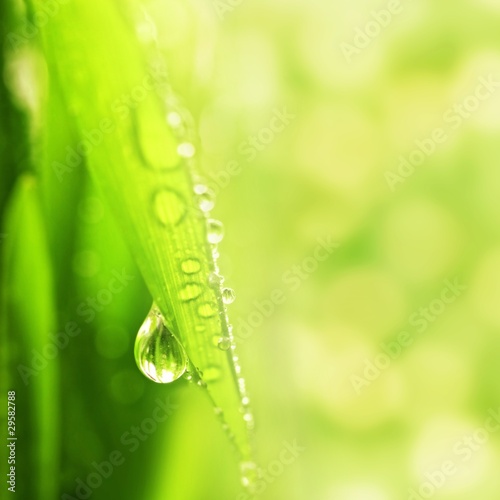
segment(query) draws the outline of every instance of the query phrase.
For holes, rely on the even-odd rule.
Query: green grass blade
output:
[[[164,118],[169,108],[165,87],[158,84],[155,89],[163,93],[163,100],[153,88],[152,82],[159,81],[153,67],[145,62],[148,53],[139,44],[115,3],[77,0],[61,7],[60,11],[44,29],[45,53],[51,79],[57,78],[67,104],[75,115],[81,143],[65,158],[56,158],[54,173],[62,182],[83,164],[80,151],[85,149],[86,160],[93,179],[114,213],[154,301],[161,310],[169,326],[182,343],[193,365],[203,373],[201,385],[206,387],[216,407],[222,410],[231,436],[244,459],[251,455],[248,432],[252,424],[251,412],[241,412],[242,400],[246,393],[244,382],[233,359],[234,350],[219,350],[213,340],[230,333],[219,284],[212,279],[217,268],[212,255],[212,247],[207,240],[207,220],[197,205],[193,191],[193,159],[180,156],[177,150],[181,141]],[[132,107],[126,107],[119,98],[140,88],[147,91]],[[191,155],[188,146],[185,156]]]
[[[16,461],[17,479],[16,492],[20,498],[46,499],[56,497],[58,489],[59,424],[58,419],[58,361],[51,335],[55,332],[55,316],[53,283],[45,229],[41,212],[38,188],[33,177],[26,175],[20,177],[7,207],[4,222],[5,237],[3,252],[2,287],[2,344],[8,351],[8,372],[10,376],[7,387],[2,387],[2,399],[8,390],[16,390],[16,433],[17,439]],[[26,476],[26,471],[30,471],[31,481],[23,480]]]

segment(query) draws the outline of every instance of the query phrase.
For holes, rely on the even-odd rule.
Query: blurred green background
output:
[[[500,82],[500,6],[495,0],[354,2],[262,0],[154,0],[141,3],[156,25],[160,50],[166,57],[171,85],[192,114],[199,141],[202,174],[218,195],[214,215],[225,223],[226,235],[220,246],[220,269],[238,297],[229,310],[255,414],[257,459],[264,472],[258,498],[273,500],[471,500],[494,500],[500,497],[500,384]],[[63,143],[73,132],[55,102],[50,120],[40,118],[47,75],[36,34],[14,52],[7,37],[24,8],[2,1],[3,71],[1,106],[2,207],[11,206],[2,226],[2,399],[12,389],[16,391],[18,432],[18,493],[22,499],[45,498],[40,490],[76,496],[75,489],[117,450],[123,461],[89,493],[92,499],[190,500],[247,498],[239,484],[238,464],[204,394],[183,380],[164,386],[151,383],[137,369],[133,355],[134,338],[152,302],[109,212],[81,167],[56,194],[41,196],[44,218],[40,220],[33,192],[37,174],[19,181],[40,153],[33,138],[45,127],[60,129]],[[73,321],[80,332],[25,384],[18,370],[46,346],[47,335],[62,331]],[[86,322],[81,304],[96,296],[123,268],[133,278]],[[159,399],[176,406],[167,420],[151,424]],[[135,425],[143,429],[136,446],[126,442]],[[148,37],[148,27],[139,25],[138,36]],[[328,253],[318,252],[319,241],[328,246]],[[34,261],[42,272],[28,273]]]

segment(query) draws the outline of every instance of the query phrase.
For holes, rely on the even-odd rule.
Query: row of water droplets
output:
[[[220,297],[220,305],[205,301],[197,306],[197,314],[201,320],[212,317],[222,308],[223,314],[220,313],[221,331],[211,339],[214,348],[227,353],[229,364],[232,368],[241,400],[241,413],[248,431],[252,431],[254,427],[254,418],[250,406],[250,402],[238,357],[232,328],[227,315],[227,306],[235,301],[235,293],[233,289],[223,285],[224,281],[218,265],[218,245],[224,237],[224,228],[221,222],[211,217],[210,213],[215,204],[215,193],[198,177],[195,162],[196,149],[189,137],[189,117],[181,109],[171,92],[167,90],[164,98],[167,110],[166,121],[178,141],[177,152],[179,159],[184,161],[193,179],[193,194],[200,214],[205,218],[207,239],[210,246],[213,269],[209,276],[208,285],[216,290],[216,296]],[[216,380],[220,370],[215,366],[210,369],[212,373],[207,372],[203,373],[193,366],[179,341],[168,328],[159,308],[153,303],[150,311],[138,332],[134,351],[138,366],[144,375],[158,383],[170,383],[182,377],[206,389],[208,382]],[[150,60],[157,75],[159,65],[165,64],[159,54],[155,25],[146,13],[144,19],[138,26],[137,31],[140,39],[153,55]],[[256,477],[257,466],[247,457],[241,464],[241,479],[244,486],[251,489]],[[189,281],[179,292],[179,299],[186,301],[196,300],[202,294],[202,286],[194,281]],[[180,271],[189,278],[201,272],[201,263],[196,257],[189,257],[180,261]],[[224,418],[223,410],[215,405],[214,411],[229,439],[234,442],[235,437]],[[201,322],[196,328],[199,333],[204,334],[206,329]],[[164,90],[169,89],[165,68],[161,73],[165,75]]]

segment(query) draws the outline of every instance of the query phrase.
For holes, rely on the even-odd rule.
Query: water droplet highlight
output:
[[[139,368],[144,375],[157,383],[169,383],[175,381],[183,375],[187,368],[187,357],[182,347],[176,338],[168,329],[165,324],[163,316],[157,307],[153,306],[139,330],[136,340],[134,349],[135,359]]]
[[[222,291],[222,299],[225,304],[229,304],[233,303],[236,297],[234,290],[231,288],[224,288]]]
[[[218,244],[223,239],[224,233],[224,228],[223,224],[219,221],[215,219],[208,219],[207,222],[208,235],[207,235],[209,243],[214,244]]]

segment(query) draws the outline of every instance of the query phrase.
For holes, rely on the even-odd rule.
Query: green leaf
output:
[[[211,245],[208,241],[208,221],[195,200],[196,160],[192,158],[194,140],[189,134],[183,111],[177,106],[165,80],[164,62],[153,46],[141,46],[131,32],[133,28],[114,3],[83,0],[76,0],[61,6],[60,12],[44,27],[45,55],[51,82],[49,92],[60,86],[67,106],[74,115],[80,143],[68,149],[66,158],[53,158],[54,174],[62,183],[86,162],[93,180],[114,213],[154,301],[163,313],[168,327],[180,341],[194,367],[193,378],[207,390],[219,414],[223,411],[230,435],[243,459],[248,460],[251,455],[249,433],[253,424],[252,415],[246,407],[246,390],[233,349],[223,351],[216,346],[218,338],[231,336]],[[183,122],[170,126],[165,117],[172,110]]]

